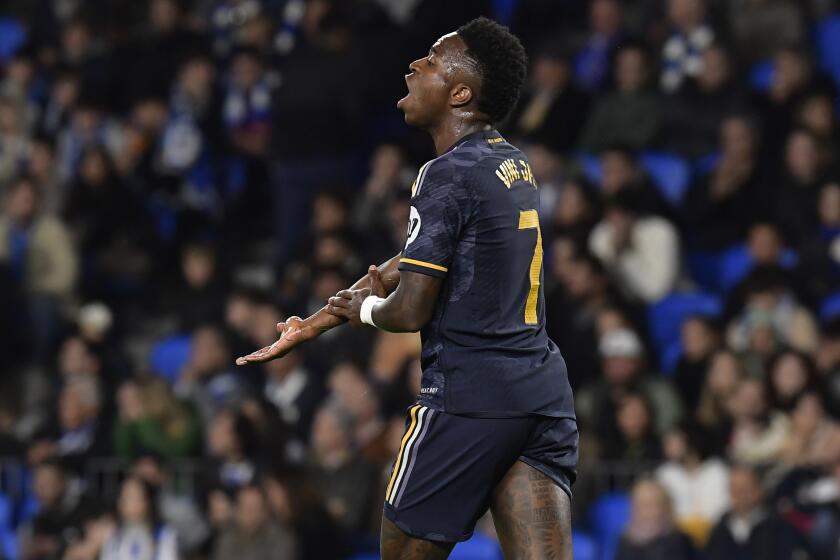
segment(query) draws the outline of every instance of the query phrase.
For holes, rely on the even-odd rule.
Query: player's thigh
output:
[[[444,542],[427,540],[413,537],[404,532],[391,521],[383,517],[382,522],[380,542],[380,552],[382,560],[429,560],[446,559],[454,546],[455,542]]]
[[[518,460],[511,468],[495,489],[490,508],[506,560],[572,560],[571,524],[571,507],[569,495],[551,478],[535,468]]]

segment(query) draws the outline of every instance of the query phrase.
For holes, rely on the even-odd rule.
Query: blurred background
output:
[[[429,138],[406,127],[394,103],[406,93],[402,75],[436,38],[481,13],[505,22],[522,38],[532,69],[520,105],[500,130],[527,152],[540,187],[548,331],[565,354],[578,404],[582,449],[574,500],[576,559],[840,559],[840,105],[840,5],[829,0],[0,0],[0,558],[35,560],[307,559],[375,558],[383,489],[404,428],[404,410],[419,388],[419,336],[340,328],[264,367],[235,368],[233,358],[274,341],[276,323],[291,314],[306,316],[377,263],[399,252],[404,240],[410,187],[419,166],[434,155]],[[491,523],[484,519],[472,541],[456,547],[453,559],[500,559]]]

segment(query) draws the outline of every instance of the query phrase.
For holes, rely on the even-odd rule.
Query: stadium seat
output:
[[[189,358],[191,340],[189,335],[185,334],[176,334],[160,341],[153,346],[150,357],[150,365],[153,372],[165,378],[171,382],[175,381],[180,371],[186,363]]]
[[[828,18],[818,26],[816,36],[817,47],[820,55],[820,63],[823,69],[830,73],[840,88],[840,13]]]
[[[840,315],[840,292],[835,292],[824,299],[820,304],[819,313],[820,318],[824,323]]]
[[[26,40],[27,36],[26,30],[17,20],[10,18],[0,18],[0,63],[6,63],[8,60]]]
[[[653,183],[668,202],[675,207],[680,205],[689,187],[691,178],[691,168],[684,158],[677,155],[665,152],[645,152],[639,156],[639,162],[649,175]]]
[[[754,65],[749,72],[749,81],[752,88],[759,92],[767,91],[770,87],[772,81],[774,68],[773,61],[771,60],[766,60]]]
[[[597,542],[601,560],[613,560],[622,533],[630,517],[630,496],[626,493],[610,493],[602,496],[595,501],[590,510],[590,523]]]
[[[19,558],[15,533],[15,528],[13,525],[13,507],[11,499],[4,495],[0,495],[0,551],[4,560],[16,560]]]
[[[696,177],[702,177],[710,174],[715,168],[721,159],[721,154],[718,152],[714,152],[696,159],[692,164],[693,172]]]
[[[36,516],[40,507],[38,500],[33,494],[27,493],[27,494],[20,503],[17,518],[17,525],[28,522]]]
[[[577,157],[578,163],[585,178],[594,185],[600,185],[602,177],[602,171],[599,157],[590,153],[580,153]]]
[[[476,531],[473,536],[467,541],[457,544],[454,548],[449,558],[452,560],[502,560],[503,558],[499,544],[493,539]]]
[[[689,275],[696,285],[704,290],[712,292],[717,292],[719,287],[718,282],[718,265],[719,257],[717,253],[710,251],[689,251],[685,256],[686,265]]]
[[[740,282],[743,278],[747,276],[754,266],[754,262],[745,245],[737,245],[726,250],[721,253],[718,264],[718,289],[723,293],[727,292]],[[785,268],[790,268],[796,265],[798,261],[798,257],[794,251],[790,250],[784,250],[778,264]]]
[[[700,315],[714,317],[719,316],[722,310],[722,304],[718,297],[711,294],[700,292],[692,293],[675,293],[648,307],[648,322],[653,342],[661,357],[675,343],[679,343],[681,324],[689,317],[693,315]]]
[[[663,374],[669,375],[673,375],[676,371],[677,366],[682,355],[683,349],[680,340],[676,340],[664,348],[660,350],[659,361],[660,369]]]
[[[598,560],[597,552],[598,552],[596,541],[589,535],[580,531],[575,530],[572,535],[573,551],[573,556],[575,560]]]

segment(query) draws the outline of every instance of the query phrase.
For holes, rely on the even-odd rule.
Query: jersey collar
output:
[[[503,138],[501,135],[496,129],[492,128],[490,129],[477,131],[462,137],[458,140],[448,149],[441,155],[451,152],[463,144],[469,141],[481,138],[487,140],[498,138],[499,139]]]

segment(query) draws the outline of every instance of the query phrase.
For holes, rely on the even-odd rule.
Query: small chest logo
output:
[[[420,229],[421,223],[420,215],[414,206],[410,206],[410,214],[408,224],[406,246],[410,245],[417,237]]]

